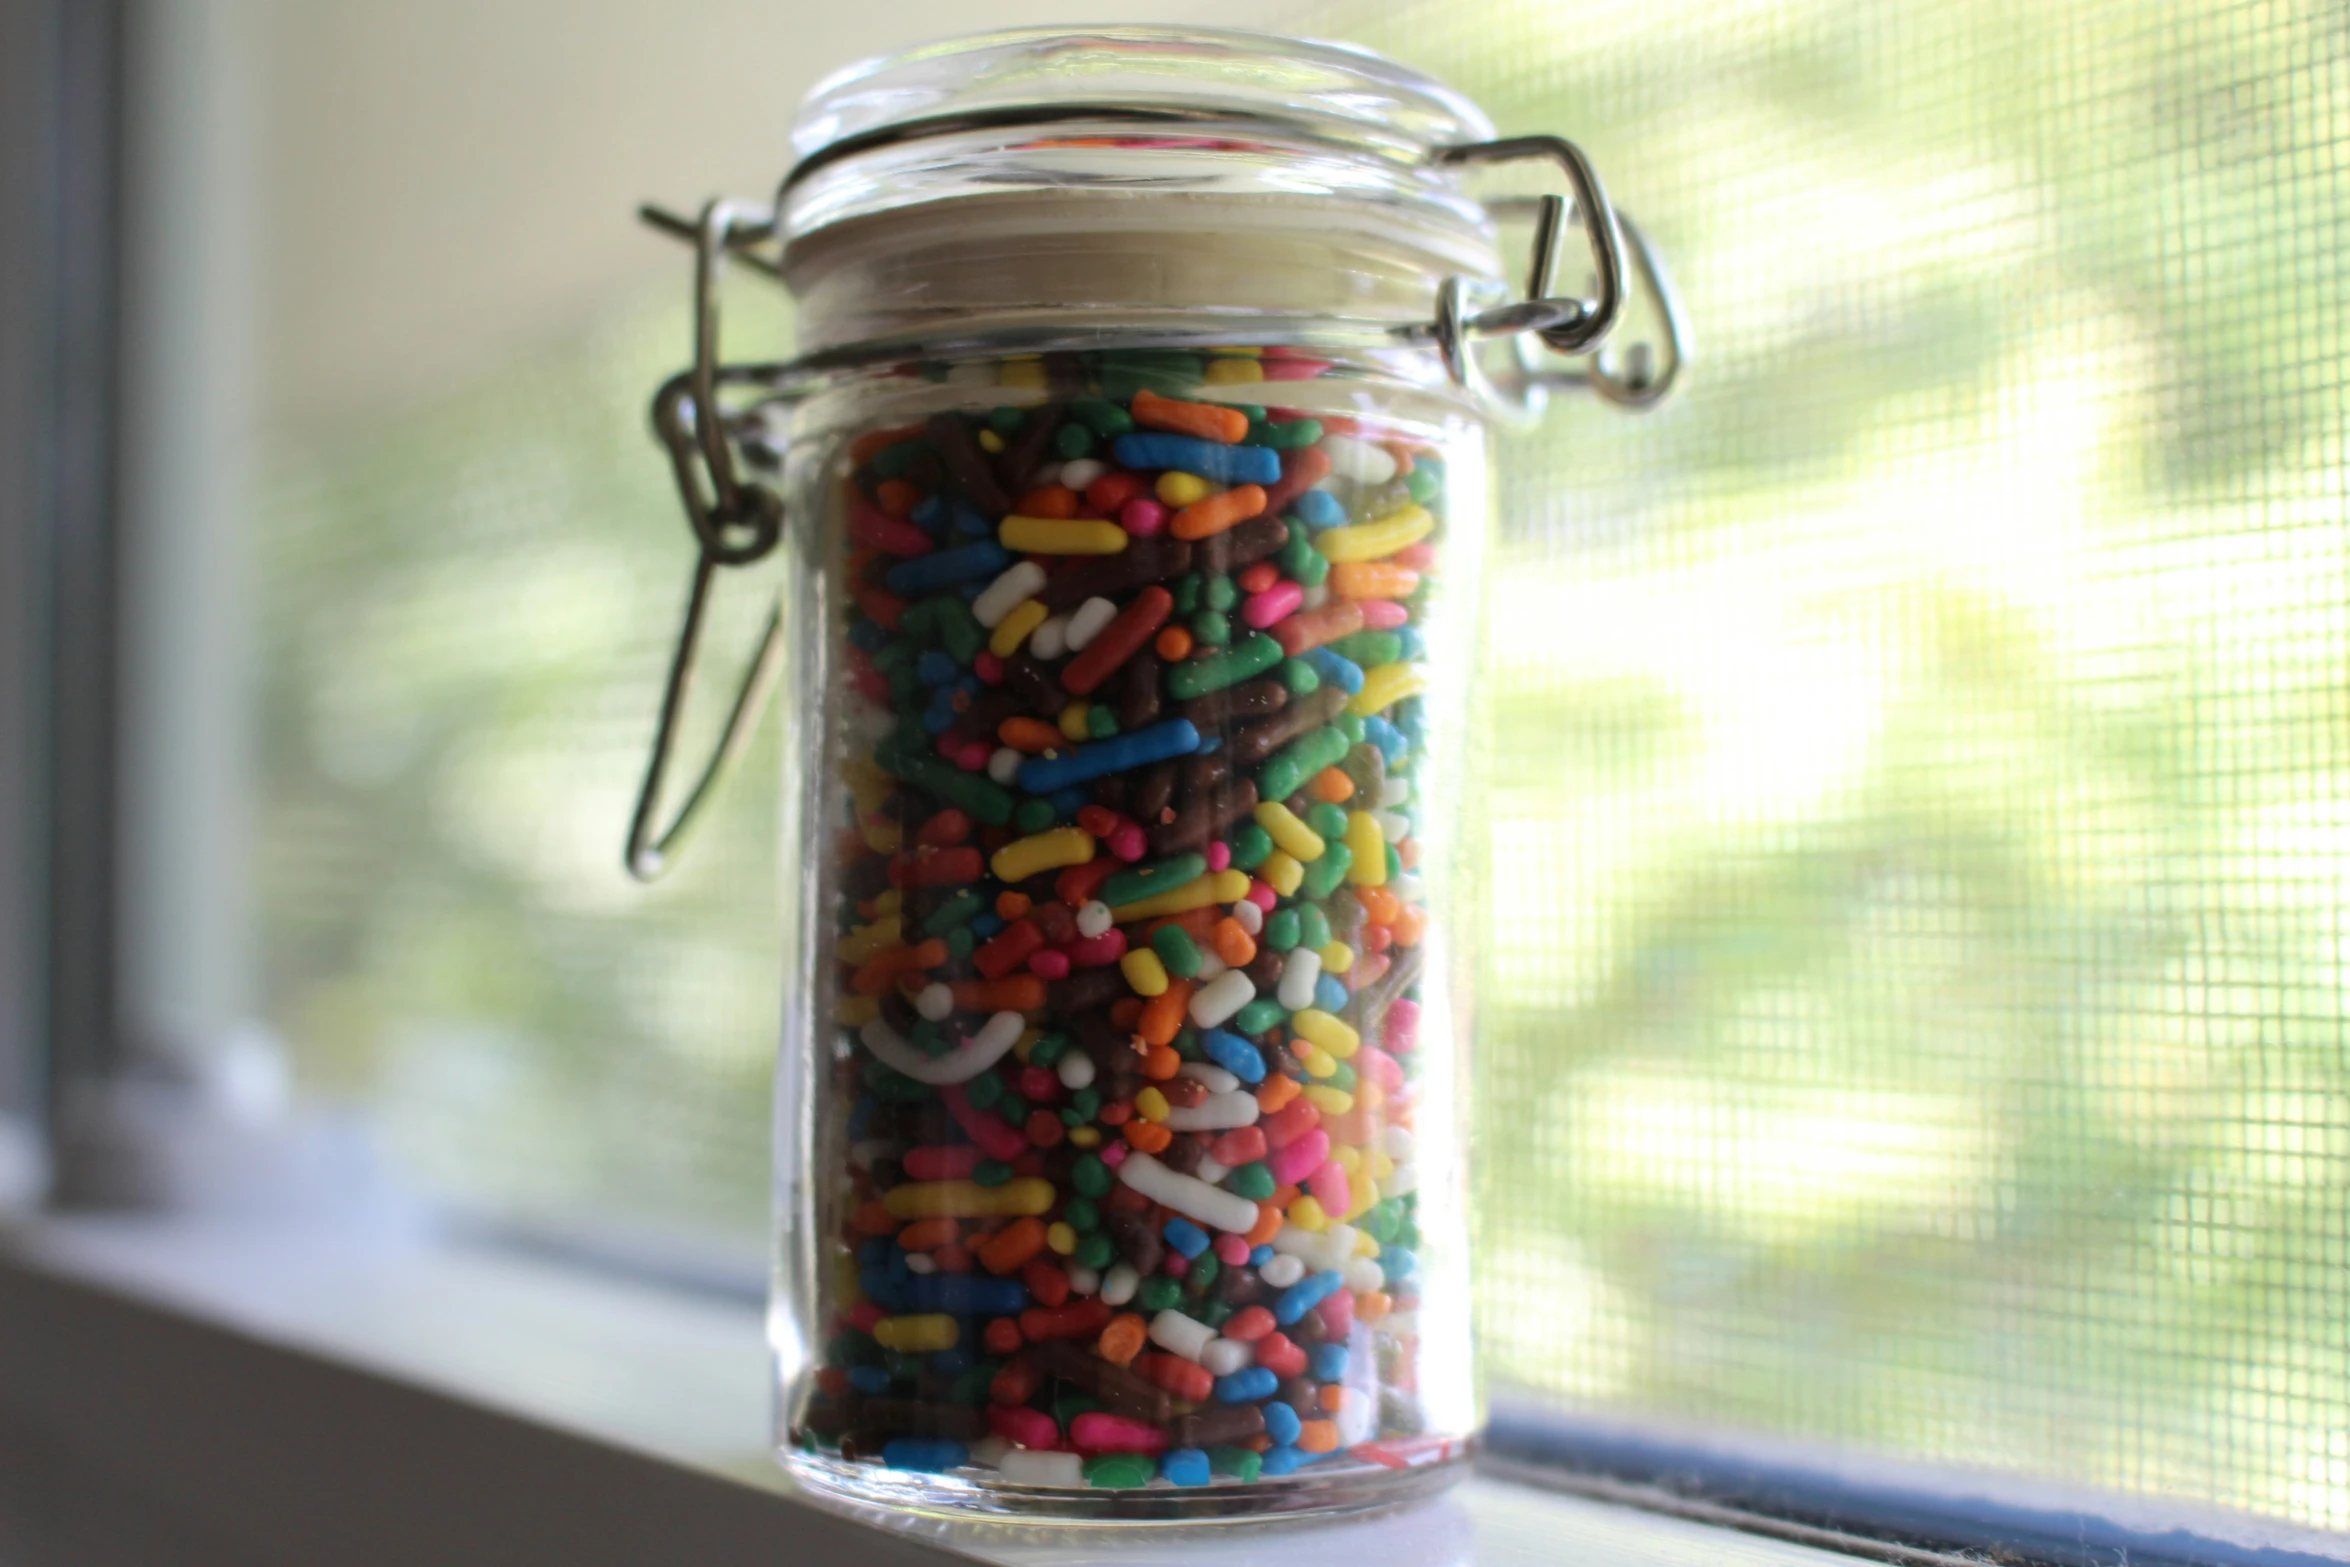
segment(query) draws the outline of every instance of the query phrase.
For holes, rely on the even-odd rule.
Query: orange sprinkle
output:
[[[1315,1401],[1324,1412],[1333,1415],[1340,1413],[1344,1407],[1346,1400],[1346,1389],[1343,1384],[1325,1384],[1318,1392]]]
[[[1162,1124],[1138,1117],[1127,1123],[1121,1131],[1126,1140],[1140,1152],[1152,1154],[1163,1152],[1173,1141],[1173,1131]]]
[[[1332,568],[1328,581],[1331,594],[1340,599],[1400,599],[1408,597],[1419,588],[1420,574],[1402,566],[1382,561],[1343,562]]]
[[[1180,661],[1188,656],[1193,646],[1193,637],[1188,630],[1180,626],[1168,626],[1159,633],[1154,644],[1156,653],[1161,659],[1171,663]]]
[[[1210,942],[1215,953],[1229,968],[1243,968],[1257,956],[1258,949],[1256,941],[1234,917],[1226,916],[1215,923],[1210,932]]]
[[[1047,1237],[1046,1226],[1036,1217],[1021,1217],[976,1248],[979,1261],[993,1274],[1006,1275],[1017,1271],[1044,1249]]]
[[[1046,998],[1045,981],[1034,974],[1016,974],[997,981],[962,981],[949,987],[956,1010],[974,1012],[1016,1011],[1025,1012],[1043,1008]]]
[[[1056,725],[1039,719],[1027,717],[1012,717],[1004,720],[998,727],[998,738],[1005,745],[1030,754],[1038,754],[1066,747],[1069,743]]]
[[[1291,1102],[1302,1090],[1302,1085],[1285,1073],[1277,1073],[1269,1076],[1257,1090],[1256,1097],[1261,1111],[1266,1114],[1275,1113]]]
[[[1095,1345],[1095,1354],[1118,1365],[1126,1365],[1139,1354],[1147,1340],[1147,1325],[1140,1315],[1129,1312],[1118,1315],[1104,1328]]]
[[[872,1236],[884,1236],[896,1234],[899,1222],[889,1214],[884,1204],[877,1199],[860,1206],[850,1220],[850,1228],[859,1233]]]
[[[1224,532],[1240,523],[1261,515],[1265,509],[1267,497],[1263,487],[1252,484],[1243,484],[1184,507],[1175,512],[1168,525],[1169,532],[1177,539],[1198,540]]]
[[[1064,486],[1056,484],[1037,488],[1022,495],[1014,505],[1016,515],[1061,520],[1074,518],[1080,501],[1075,492]]]
[[[939,1270],[943,1272],[961,1274],[970,1272],[973,1264],[973,1254],[966,1247],[956,1244],[937,1248],[931,1254]]]
[[[1173,432],[1228,444],[1238,443],[1248,432],[1248,418],[1237,409],[1165,398],[1145,388],[1137,391],[1128,408],[1135,422],[1146,427]]]
[[[1385,1318],[1392,1308],[1392,1299],[1382,1291],[1366,1291],[1356,1297],[1355,1313],[1358,1320],[1370,1323],[1375,1323]]]
[[[864,962],[852,980],[852,987],[858,994],[877,997],[884,995],[906,974],[938,966],[947,960],[948,952],[944,940],[934,938],[911,947],[898,948],[876,954]]]
[[[1302,1450],[1317,1453],[1327,1453],[1335,1450],[1338,1444],[1338,1432],[1335,1422],[1323,1418],[1303,1422],[1295,1444]]]
[[[1172,1081],[1180,1071],[1182,1059],[1172,1046],[1154,1044],[1145,1053],[1142,1060],[1142,1073],[1148,1079],[1159,1082]]]
[[[921,492],[905,481],[896,479],[882,481],[876,488],[876,501],[881,511],[894,518],[904,518],[909,516],[921,497]]]
[[[1143,1004],[1140,998],[1129,996],[1113,1002],[1110,1012],[1111,1023],[1118,1029],[1131,1032],[1138,1024]]]
[[[1282,1208],[1271,1202],[1260,1203],[1257,1221],[1243,1237],[1252,1247],[1270,1243],[1287,1221]]]
[[[1392,926],[1396,945],[1407,948],[1416,946],[1425,933],[1428,917],[1424,909],[1416,907],[1406,907],[1400,911]]]
[[[1410,837],[1395,845],[1401,869],[1408,870],[1415,869],[1419,862],[1420,854],[1418,840],[1414,837]]]
[[[1166,991],[1145,1003],[1136,1025],[1136,1032],[1150,1045],[1171,1045],[1182,1026],[1193,988],[1192,982],[1178,979],[1171,981]]]
[[[949,1218],[936,1218],[917,1221],[909,1224],[898,1233],[898,1243],[908,1251],[926,1251],[954,1243],[960,1238],[957,1220]]]
[[[995,904],[995,911],[998,916],[1008,922],[1017,920],[1029,913],[1034,904],[1030,895],[1014,890],[1008,889],[998,894]]]
[[[1392,925],[1401,912],[1402,904],[1393,891],[1384,886],[1364,886],[1355,889],[1359,900],[1372,921],[1382,925]]]
[[[1395,460],[1397,477],[1408,476],[1415,468],[1415,448],[1397,440],[1383,443],[1385,449]]]
[[[1308,787],[1316,799],[1329,803],[1342,803],[1353,796],[1354,790],[1353,782],[1340,768],[1330,767],[1316,774]]]
[[[856,440],[849,449],[852,463],[861,466],[889,447],[923,435],[926,431],[921,423],[869,432]]]

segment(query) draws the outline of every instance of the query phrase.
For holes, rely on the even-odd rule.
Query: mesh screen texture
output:
[[[1679,271],[1701,350],[1679,405],[1644,422],[1582,405],[1507,449],[1491,643],[1497,787],[1480,1081],[1482,1329],[1501,1380],[1565,1408],[1810,1440],[2350,1527],[2350,1076],[2344,1024],[2350,902],[2350,534],[2346,536],[2341,246],[2350,120],[2350,21],[2319,4],[1444,3],[1323,10],[1321,26],[1407,58],[1478,97],[1506,132],[1556,130],[1579,138]]]
[[[1678,270],[1701,351],[1676,406],[1644,421],[1578,405],[1504,447],[1504,537],[1489,621],[1495,783],[1480,1092],[1482,1334],[1502,1382],[1568,1410],[1677,1421],[2244,1508],[2318,1527],[2350,1528],[2350,801],[2350,596],[2339,247],[2350,127],[2350,23],[2320,5],[1433,1],[1312,11],[1301,29],[1373,44],[1469,90],[1510,130],[1576,135]],[[427,1187],[485,1209],[757,1239],[766,1182],[765,1082],[777,1015],[771,738],[671,881],[647,894],[618,874],[617,849],[689,556],[641,406],[686,339],[665,300],[396,421],[291,453],[258,519],[265,662],[261,881],[269,1004],[314,1093],[365,1104]]]

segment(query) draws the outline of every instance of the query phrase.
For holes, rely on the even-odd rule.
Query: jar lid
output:
[[[1459,172],[1431,158],[1439,149],[1490,139],[1492,124],[1469,98],[1365,49],[1243,31],[1129,25],[1085,30],[1033,28],[974,35],[875,58],[838,71],[811,92],[792,131],[798,162],[777,203],[786,244],[852,219],[934,202],[1021,193],[1050,193],[1066,198],[1148,195],[1335,197],[1378,203],[1402,223],[1451,231],[1459,242],[1482,250],[1492,243],[1486,212],[1461,192]]]

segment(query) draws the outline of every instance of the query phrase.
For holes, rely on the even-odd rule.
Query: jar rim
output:
[[[1466,95],[1365,48],[1242,30],[1133,25],[1088,28],[1036,27],[970,34],[856,62],[829,75],[806,97],[791,136],[801,161],[777,203],[786,241],[875,213],[1012,190],[1052,191],[1077,199],[1103,194],[1328,195],[1372,200],[1420,221],[1489,238],[1486,214],[1430,156],[1439,148],[1491,138],[1492,123]],[[1181,115],[1179,124],[1121,124],[1113,108],[1134,116]]]

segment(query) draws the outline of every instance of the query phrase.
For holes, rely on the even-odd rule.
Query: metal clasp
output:
[[[773,213],[715,199],[705,206],[692,232],[695,249],[694,348],[692,365],[662,385],[650,410],[655,431],[669,452],[681,499],[700,548],[679,639],[670,664],[649,764],[630,823],[624,864],[634,877],[651,882],[664,872],[717,782],[748,740],[780,669],[783,640],[780,602],[771,613],[716,747],[668,827],[656,829],[655,820],[695,671],[713,578],[722,567],[750,565],[769,554],[780,539],[785,507],[774,490],[740,473],[718,396],[721,381],[759,379],[758,368],[730,369],[720,362],[718,283],[728,251],[764,240],[775,232]]]

